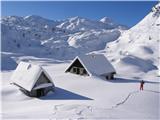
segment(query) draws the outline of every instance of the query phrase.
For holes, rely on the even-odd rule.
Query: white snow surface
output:
[[[77,18],[64,21],[64,26],[61,22],[53,21],[54,24],[51,28],[49,24],[45,25],[37,24],[33,27],[26,26],[21,20],[21,18],[13,17],[9,17],[2,21],[2,45],[5,45],[2,49],[2,61],[3,71],[1,71],[2,79],[1,96],[2,110],[0,115],[4,119],[75,119],[91,119],[95,120],[100,119],[107,120],[105,119],[140,120],[160,120],[160,99],[160,91],[159,87],[160,83],[159,77],[160,77],[159,67],[160,60],[159,56],[160,28],[160,12],[159,8],[160,4],[157,4],[147,16],[133,27],[130,29],[125,31],[119,28],[109,29],[99,29],[99,27],[92,29],[85,31],[85,27],[88,20],[83,24],[83,19],[78,22]],[[10,84],[10,78],[14,71],[17,62],[21,61],[19,60],[36,63],[43,66],[43,67],[51,77],[56,87],[55,89],[55,93],[49,93],[47,96],[39,98],[31,98],[26,96],[18,90],[18,88]],[[71,63],[71,59],[78,55],[83,54],[88,52],[100,54],[104,54],[114,67],[117,73],[114,80],[106,81],[105,78],[96,76],[86,77],[63,72]],[[110,32],[118,33],[116,40],[111,41],[104,34],[110,34]],[[145,82],[144,87],[144,91],[139,91],[140,82],[143,78]],[[25,39],[21,39],[25,30]],[[25,43],[19,46],[16,42],[21,43]],[[100,38],[102,34],[106,37]],[[98,21],[103,23],[105,20]],[[72,21],[76,21],[72,25]],[[88,27],[92,28],[92,24]],[[79,29],[76,25],[80,25]],[[55,29],[51,29],[56,25]],[[35,37],[43,37],[39,39]],[[13,38],[16,38],[15,43]],[[39,34],[35,36],[36,33],[40,33]]]
[[[159,82],[155,82],[151,80],[145,79],[144,91],[139,91],[140,79],[130,78],[123,76],[117,75],[115,80],[107,81],[103,78],[93,77],[86,77],[64,72],[65,68],[69,65],[69,63],[65,64],[63,63],[61,64],[51,64],[47,66],[43,66],[44,68],[49,74],[51,76],[56,87],[54,93],[49,93],[47,96],[39,98],[32,98],[28,97],[21,92],[14,86],[9,84],[9,79],[13,72],[2,72],[2,108],[1,114],[3,119],[72,119],[95,119],[93,120],[102,119],[133,119],[137,120],[142,119],[154,119],[159,120],[159,106],[160,108],[159,99],[160,94],[159,89]],[[154,78],[154,80],[158,80],[158,78]],[[126,75],[128,72],[126,70]]]

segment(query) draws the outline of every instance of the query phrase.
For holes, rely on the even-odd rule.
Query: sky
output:
[[[131,27],[137,23],[142,19],[150,12],[152,7],[158,2],[154,1],[149,1],[151,2],[143,1],[122,1],[117,2],[115,1],[87,1],[59,1],[24,1],[2,1],[1,6],[1,15],[4,16],[13,16],[11,15],[17,16],[38,15],[42,17],[54,20],[62,20],[76,16],[78,16],[94,20],[98,20],[106,16],[118,23],[120,23],[128,26]]]

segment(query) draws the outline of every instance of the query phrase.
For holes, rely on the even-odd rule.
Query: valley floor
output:
[[[68,73],[64,73],[64,71],[69,64],[63,63],[59,64],[54,64],[43,66],[51,76],[56,87],[55,93],[49,93],[47,96],[39,98],[30,98],[26,96],[22,93],[14,86],[9,84],[9,80],[11,75],[13,71],[5,71],[1,72],[2,78],[2,86],[1,90],[2,96],[2,108],[1,115],[3,119],[51,119],[112,119],[134,119],[138,120],[147,119],[160,119],[160,112],[159,110],[160,106],[159,99],[160,95],[159,84],[158,78],[154,80],[149,80],[145,79],[144,91],[139,91],[140,79],[126,77],[118,74],[115,79],[116,80],[106,81],[105,79],[96,77],[88,77],[80,76]]]

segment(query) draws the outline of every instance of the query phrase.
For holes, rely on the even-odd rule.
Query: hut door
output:
[[[75,67],[73,67],[72,70],[73,73],[77,73],[77,68]]]
[[[37,92],[37,97],[44,96],[44,90],[42,89],[38,89]]]
[[[77,74],[80,74],[80,68],[77,68]]]
[[[41,95],[41,90],[39,88],[37,91],[37,97],[40,97]]]

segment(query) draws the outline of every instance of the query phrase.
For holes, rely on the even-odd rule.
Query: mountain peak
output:
[[[37,18],[42,18],[40,16],[36,15],[27,15],[29,16],[25,16],[24,19]]]
[[[159,17],[160,15],[160,1],[159,3],[155,5],[152,9],[152,12],[154,12],[153,16]]]
[[[41,25],[43,26],[44,25],[52,25],[50,26],[55,25],[59,22],[52,20],[36,15],[29,15],[24,17],[23,16],[24,21],[29,22],[27,23],[34,25],[32,24],[36,25],[35,24],[42,26]]]
[[[104,18],[100,19],[100,22],[105,23],[109,23],[113,21],[108,17],[102,17]]]
[[[86,19],[84,18],[79,16],[75,16],[75,17],[68,18],[69,21],[78,21],[76,20]]]
[[[47,19],[37,15],[29,15],[24,17],[23,16],[24,20],[38,20],[39,21],[40,19],[43,20],[41,19],[45,20],[49,20]]]

